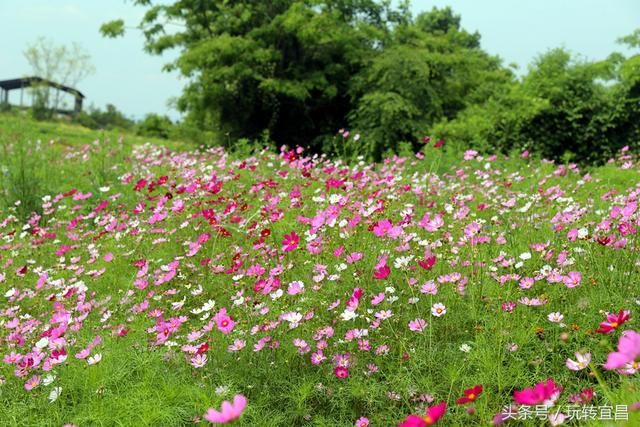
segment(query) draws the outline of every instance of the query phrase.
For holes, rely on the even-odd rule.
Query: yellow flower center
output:
[[[428,415],[426,415],[423,419],[427,425],[429,425],[433,424],[433,419]]]
[[[474,393],[472,393],[468,395],[468,399],[473,400],[477,397],[476,396]]]
[[[609,325],[613,328],[617,328],[619,326],[618,323],[619,322],[613,322]]]

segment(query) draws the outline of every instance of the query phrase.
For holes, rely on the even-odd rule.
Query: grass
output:
[[[637,162],[628,168],[621,161],[587,171],[514,157],[464,159],[450,151],[425,148],[425,159],[395,158],[378,165],[357,164],[350,167],[324,159],[278,157],[265,151],[244,158],[218,149],[192,151],[184,142],[152,141],[119,132],[96,132],[63,123],[40,123],[15,115],[0,115],[4,203],[0,208],[0,354],[32,354],[35,345],[52,325],[55,310],[72,316],[61,342],[46,344],[40,363],[16,376],[17,365],[0,363],[0,415],[4,425],[182,426],[201,423],[204,412],[241,392],[250,402],[237,424],[267,426],[352,426],[359,417],[367,417],[372,426],[394,426],[411,413],[423,414],[425,401],[446,401],[449,406],[442,425],[485,425],[512,400],[512,393],[550,378],[564,387],[555,407],[566,409],[569,396],[591,386],[597,395],[586,405],[629,405],[640,400],[638,376],[625,376],[601,368],[624,330],[636,330],[640,271],[637,234],[620,235],[621,216],[610,217],[613,208],[626,208],[637,198],[640,169]],[[604,313],[630,309],[632,318],[609,336],[595,333]],[[573,289],[540,276],[548,267],[563,276],[580,271],[582,282]],[[485,386],[470,414],[454,401],[476,383]],[[576,352],[592,354],[592,367],[578,372],[567,370],[564,362]],[[101,354],[103,360],[93,365],[75,357],[98,334],[103,340],[90,354]],[[230,334],[223,334],[211,320],[224,307],[237,324]],[[373,228],[385,218],[402,227],[399,238],[374,235]],[[68,359],[45,372],[42,364],[56,346],[66,348]],[[365,290],[352,320],[344,320],[346,303],[356,287]],[[432,232],[418,225],[424,214],[442,213],[445,225]],[[332,358],[349,353],[349,378],[336,378]],[[206,341],[209,345],[206,365],[198,369],[189,363],[194,351]],[[538,278],[530,289],[522,289],[514,279],[501,284],[495,279],[508,274]],[[158,321],[181,318],[183,323],[163,342]],[[32,376],[56,375],[52,383],[26,391],[23,384]],[[374,279],[375,266],[385,252],[392,273],[383,280]],[[430,271],[417,266],[427,247],[438,259]],[[630,412],[628,421],[591,421],[593,425],[638,425],[638,413]],[[280,242],[293,231],[301,238],[297,248],[287,253]],[[596,241],[606,235],[627,240],[621,248]],[[431,280],[439,284],[436,296],[420,292],[421,285]],[[410,331],[407,323],[420,318],[428,323],[422,332]],[[582,239],[570,240],[568,230],[584,228],[590,233]],[[548,301],[537,307],[517,303],[523,296]],[[430,314],[434,303],[444,303],[447,313],[440,318]],[[310,355],[322,347],[326,360],[314,366]],[[286,291],[295,280],[304,283],[303,293],[290,294]],[[293,311],[304,317],[294,325],[282,315]],[[175,276],[163,282],[172,262],[179,262]],[[227,348],[239,339],[247,346],[234,353]],[[53,386],[62,388],[57,401],[48,400]],[[555,311],[565,316],[560,324],[547,319]],[[351,263],[346,256],[361,251],[364,259]],[[383,292],[385,300],[374,306],[371,298]],[[505,302],[515,302],[513,313],[502,310]],[[540,419],[511,425],[544,425]],[[263,350],[254,351],[254,346],[269,338]],[[215,300],[214,308],[201,310],[208,300]],[[144,259],[148,272],[133,264]],[[638,227],[637,212],[627,220]],[[453,283],[445,281],[453,273],[460,275]],[[269,292],[259,290],[264,284],[275,287]],[[565,251],[567,262],[557,259]]]

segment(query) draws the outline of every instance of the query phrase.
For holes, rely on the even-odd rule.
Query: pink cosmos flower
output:
[[[234,397],[232,404],[228,401],[223,401],[220,412],[210,407],[203,418],[213,424],[221,424],[228,423],[240,417],[247,405],[247,398],[239,394]]]
[[[619,339],[617,352],[609,353],[607,360],[603,367],[608,370],[617,370],[621,373],[627,375],[635,374],[640,368],[640,333],[630,330],[624,332]]]
[[[369,426],[369,422],[368,418],[364,417],[362,417],[358,419],[355,424],[355,427],[367,427]]]
[[[355,252],[350,254],[349,254],[346,259],[348,264],[352,264],[362,259],[364,255],[362,254],[364,253]]]
[[[28,391],[30,391],[35,388],[40,384],[40,377],[36,375],[34,375],[25,383],[24,388]]]
[[[295,250],[298,246],[300,239],[298,235],[293,231],[289,234],[285,236],[282,242],[282,248],[284,252],[289,252]]]
[[[304,290],[304,284],[300,281],[295,281],[290,283],[288,287],[287,292],[289,295],[296,295],[303,292]]]
[[[429,213],[426,213],[423,217],[419,223],[419,226],[430,232],[435,232],[444,225],[444,221],[441,215],[437,213],[432,219]]]
[[[573,272],[568,273],[568,275],[563,278],[563,281],[566,287],[571,288],[577,287],[581,282],[582,278],[581,273],[577,272]]]
[[[438,288],[435,282],[431,281],[428,281],[421,287],[420,292],[425,294],[436,295],[438,292]]]
[[[595,393],[593,388],[587,388],[582,390],[578,393],[569,396],[568,401],[571,403],[584,405],[590,402],[593,398]]]
[[[549,378],[546,382],[537,383],[533,388],[528,388],[520,391],[516,391],[513,393],[513,397],[516,403],[523,405],[538,405],[543,404],[547,406],[552,406],[559,396],[562,389],[561,387],[554,383],[553,379]]]
[[[236,323],[227,313],[226,308],[222,308],[214,317],[213,319],[216,323],[219,330],[225,335],[230,333],[234,328]]]
[[[410,415],[402,422],[397,427],[425,427],[433,425],[441,418],[443,417],[446,411],[447,403],[443,401],[438,404],[434,406],[427,408],[424,418],[417,415]]]
[[[422,332],[425,328],[427,326],[427,322],[423,319],[419,318],[417,319],[411,320],[408,325],[409,329],[412,331],[417,332]]]
[[[384,301],[385,297],[385,293],[383,292],[373,296],[371,303],[373,305],[377,305]]]
[[[195,356],[190,359],[190,364],[195,368],[201,368],[205,366],[207,361],[207,357],[206,354],[196,354]]]
[[[373,228],[373,232],[375,236],[380,237],[381,237],[388,233],[391,228],[392,228],[392,224],[390,220],[386,219],[385,219],[378,221],[376,225]]]

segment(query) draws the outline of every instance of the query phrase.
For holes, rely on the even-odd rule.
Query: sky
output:
[[[149,112],[166,114],[176,120],[180,114],[170,106],[170,100],[180,95],[185,82],[177,73],[162,72],[162,66],[173,58],[153,56],[143,52],[144,37],[134,30],[129,30],[124,38],[112,39],[103,38],[99,32],[100,25],[109,20],[121,18],[132,27],[139,22],[144,10],[124,0],[0,0],[0,80],[20,77],[32,74],[22,51],[39,36],[44,36],[59,44],[80,43],[91,55],[96,72],[78,84],[77,88],[86,95],[85,105],[93,105],[102,108],[109,102],[130,117],[139,119]],[[440,7],[449,6],[462,17],[462,27],[470,31],[477,31],[482,35],[481,44],[485,50],[502,58],[505,64],[516,63],[522,73],[536,56],[551,48],[563,47],[587,59],[603,59],[612,51],[630,52],[614,42],[619,37],[632,33],[640,24],[640,0],[412,0],[413,13],[430,10],[434,6]],[[16,95],[12,95],[11,101],[15,103]]]

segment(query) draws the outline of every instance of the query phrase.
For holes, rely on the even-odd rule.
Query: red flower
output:
[[[435,265],[436,261],[436,256],[432,255],[430,256],[425,257],[425,259],[421,260],[418,261],[419,266],[426,270],[429,270]]]
[[[457,405],[458,404],[464,404],[472,402],[474,402],[477,398],[483,391],[483,386],[481,385],[477,385],[473,387],[474,388],[464,390],[464,396],[456,400]]]
[[[421,417],[417,415],[410,415],[402,422],[397,427],[425,427],[433,425],[441,418],[443,417],[446,411],[446,402],[442,401],[437,405],[427,408],[425,416]]]
[[[202,354],[207,352],[209,348],[209,344],[206,342],[199,346],[197,350],[197,354]]]
[[[630,316],[630,311],[621,309],[618,313],[619,314],[607,313],[606,320],[607,321],[600,323],[599,328],[596,332],[604,334],[608,334],[612,332],[627,321],[629,320]]]
[[[443,146],[445,143],[446,142],[442,139],[439,140],[435,143],[434,143],[433,147],[435,148],[439,148]]]

